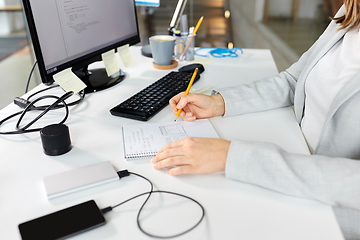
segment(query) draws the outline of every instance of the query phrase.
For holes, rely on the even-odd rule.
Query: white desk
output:
[[[0,239],[19,239],[20,235],[17,227],[19,223],[92,199],[96,201],[100,208],[116,204],[139,193],[149,190],[149,184],[140,178],[131,176],[118,181],[51,200],[47,199],[42,179],[45,176],[104,161],[110,161],[118,170],[125,169],[144,175],[154,182],[157,189],[179,192],[194,198],[204,205],[206,213],[204,221],[193,231],[176,239],[248,239],[277,239],[307,240],[314,239],[342,239],[342,235],[330,207],[317,202],[286,196],[255,186],[227,179],[223,172],[214,174],[204,175],[169,176],[163,171],[154,170],[149,160],[135,160],[130,162],[124,161],[121,125],[141,122],[110,115],[109,110],[119,103],[169,72],[152,68],[151,59],[141,56],[139,47],[132,47],[131,51],[137,64],[127,69],[127,77],[123,82],[110,89],[87,95],[83,103],[71,109],[70,117],[66,123],[69,127],[74,148],[63,156],[51,157],[43,154],[39,133],[5,136],[0,136]],[[236,138],[274,142],[291,152],[309,154],[306,145],[292,111],[290,107],[270,111],[228,118],[217,117],[210,120],[220,137],[231,140]],[[214,59],[214,63],[207,65],[198,83],[194,84],[193,88],[198,89],[210,84],[216,88],[249,82],[278,73],[269,50],[244,50],[245,54],[239,58]],[[200,217],[200,210],[192,203],[182,199],[166,195],[153,195],[141,218],[144,229],[154,234],[163,235],[175,234],[192,226]],[[126,204],[105,215],[107,221],[106,225],[75,237],[72,239],[150,239],[137,229],[136,220],[137,211],[144,199],[143,197]],[[167,106],[149,122],[173,121],[174,117]],[[59,121],[63,118],[64,110],[52,113],[37,126],[43,126]],[[19,109],[16,105],[11,104],[0,111],[0,120]],[[15,121],[10,121],[1,128],[2,132],[13,129]],[[29,118],[35,116],[30,113]]]

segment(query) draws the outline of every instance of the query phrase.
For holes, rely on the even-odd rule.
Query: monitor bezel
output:
[[[35,23],[32,11],[30,0],[22,0],[24,12],[26,17],[27,24],[31,37],[32,43],[40,74],[42,82],[47,85],[54,83],[53,75],[71,67],[73,71],[86,67],[90,64],[102,60],[101,54],[110,50],[115,49],[115,53],[117,50],[117,48],[126,44],[133,45],[140,43],[140,36],[138,22],[136,7],[134,0],[133,1],[137,31],[137,35],[115,43],[90,53],[86,54],[82,56],[59,65],[55,68],[53,72],[48,73],[46,69],[41,48]]]

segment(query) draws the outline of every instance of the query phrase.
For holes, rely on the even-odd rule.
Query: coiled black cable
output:
[[[68,92],[63,95],[59,97],[52,95],[48,95],[42,96],[34,100],[27,105],[24,110],[13,114],[0,121],[0,128],[2,124],[16,116],[20,115],[20,116],[16,124],[16,131],[0,132],[0,135],[20,134],[27,133],[35,132],[41,130],[41,128],[27,129],[36,122],[47,113],[51,110],[53,110],[61,108],[65,108],[66,112],[65,116],[59,124],[63,123],[68,119],[69,111],[68,107],[78,104],[84,99],[85,93],[86,92],[82,91],[78,94],[80,99],[71,103],[66,103],[65,100],[72,96],[74,92]],[[23,127],[19,127],[21,122],[26,113],[30,111],[35,111],[33,110],[38,110],[42,111],[36,118],[29,123]],[[34,104],[41,100],[47,99],[52,98],[57,99],[53,104],[49,105],[39,106],[35,106]],[[37,94],[55,87],[58,87],[58,85],[54,85],[50,87],[39,91],[29,96],[27,101],[32,97]]]

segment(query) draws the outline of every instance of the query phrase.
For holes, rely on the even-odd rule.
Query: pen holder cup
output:
[[[174,55],[176,60],[179,61],[190,61],[194,60],[195,43],[195,39],[196,35],[194,36],[181,36],[181,40],[180,41],[184,44],[175,44],[175,48]],[[186,50],[183,54],[184,47],[184,45]]]

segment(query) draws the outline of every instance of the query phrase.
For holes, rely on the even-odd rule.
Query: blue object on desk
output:
[[[142,6],[155,7],[159,7],[160,5],[160,0],[135,0],[135,4],[138,6]]]
[[[221,48],[203,47],[205,48],[200,48],[195,51],[195,55],[203,57],[207,57],[208,55],[209,54],[214,57],[218,58],[231,57],[238,57],[237,51],[240,50],[241,54],[243,54],[243,50],[240,48],[234,48],[230,49],[226,48]],[[200,54],[197,52],[202,51],[205,49],[209,50],[211,51],[208,51],[206,55]]]

